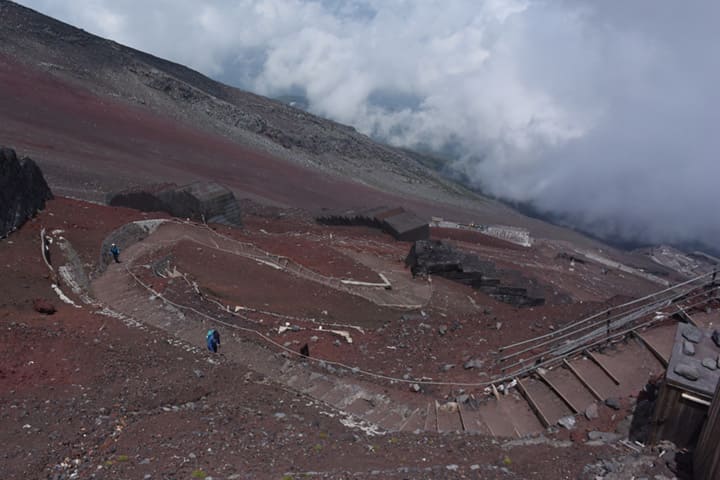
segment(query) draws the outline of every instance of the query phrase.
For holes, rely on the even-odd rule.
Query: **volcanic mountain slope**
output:
[[[55,193],[101,201],[107,192],[149,182],[185,184],[200,178],[222,182],[242,198],[251,198],[280,205],[312,209],[401,204],[425,217],[438,216],[467,222],[508,224],[529,228],[535,236],[570,239],[592,247],[598,244],[567,229],[528,218],[505,206],[471,192],[428,169],[407,152],[382,145],[348,127],[271,100],[218,83],[190,69],[98,37],[8,1],[0,0],[0,139],[38,161]]]
[[[97,37],[7,1],[0,3],[0,38],[4,54],[29,66],[38,67],[69,83],[86,88],[102,97],[111,97],[144,107],[161,114],[227,137],[241,144],[269,154],[351,177],[391,190],[409,194],[424,186],[434,195],[470,195],[467,191],[437,176],[400,151],[374,142],[349,127],[325,120],[277,102],[221,84],[187,68]]]

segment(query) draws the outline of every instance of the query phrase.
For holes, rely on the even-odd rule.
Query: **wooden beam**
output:
[[[631,332],[641,341],[660,362],[664,368],[667,368],[670,362],[652,345],[637,331]]]
[[[572,411],[576,414],[580,413],[580,411],[550,380],[544,375],[538,372],[538,375],[543,382],[568,406]]]
[[[604,399],[580,374],[566,359],[562,359],[564,364],[575,376],[588,391],[600,402],[604,401]]]
[[[548,428],[551,424],[542,412],[537,404],[520,380],[520,378],[516,378],[517,384],[519,390],[526,400],[540,421],[544,428]]]
[[[707,400],[703,399],[687,393],[682,393],[681,396],[682,398],[704,406],[709,407],[711,406],[711,402]]]
[[[462,410],[461,403],[458,403],[458,413],[460,420],[461,426],[463,431],[467,431],[465,424],[465,422],[462,414]]]
[[[682,306],[676,304],[679,316],[687,323],[689,323],[696,327],[698,327],[697,323],[693,320],[691,316],[682,308]]]
[[[587,349],[584,353],[610,378],[616,385],[620,385],[620,381],[607,369],[593,353],[588,350]]]

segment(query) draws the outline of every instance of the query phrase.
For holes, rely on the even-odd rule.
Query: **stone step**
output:
[[[412,432],[424,430],[427,413],[427,407],[421,407],[414,410],[406,420],[400,427],[400,431]]]
[[[303,393],[307,394],[319,399],[323,399],[323,397],[336,387],[336,383],[327,379],[326,377],[319,374],[313,373],[310,378],[306,386],[302,390]]]
[[[367,399],[363,397],[357,397],[352,400],[344,407],[344,411],[345,411],[361,418],[366,418],[368,414],[372,412],[375,407],[371,402]]]
[[[392,408],[376,423],[383,429],[389,431],[400,431],[401,427],[406,423],[408,412],[402,411],[404,409]]]

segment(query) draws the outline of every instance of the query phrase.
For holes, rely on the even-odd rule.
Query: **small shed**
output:
[[[651,442],[656,443],[662,440],[670,440],[681,448],[693,447],[697,442],[720,377],[719,363],[720,346],[713,341],[713,332],[701,330],[690,324],[678,324],[672,353],[663,384],[660,389],[652,421]]]
[[[714,395],[705,424],[702,430],[693,458],[694,476],[700,480],[715,480],[720,479],[720,448],[717,447],[720,445],[720,382],[719,382]]]

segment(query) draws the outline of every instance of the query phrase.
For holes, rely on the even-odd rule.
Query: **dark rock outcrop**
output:
[[[475,255],[457,250],[447,242],[431,240],[421,240],[414,243],[405,261],[410,268],[413,275],[438,275],[478,289],[500,301],[518,306],[532,306],[544,304],[544,298],[538,294],[529,292],[530,281],[524,278],[516,272],[502,272],[497,270],[492,262],[484,261]],[[501,277],[512,280],[513,285],[504,285],[501,281]],[[515,286],[519,284],[524,286]]]
[[[53,198],[52,193],[45,180],[39,167],[29,158],[18,159],[14,150],[0,146],[0,238],[5,236],[12,231],[18,228],[35,215],[37,211],[43,209],[46,201]]]
[[[218,223],[238,227],[242,225],[241,213],[239,205],[232,191],[219,184],[211,182],[195,182],[184,186],[168,185],[153,185],[136,189],[127,190],[112,194],[108,198],[108,204],[114,206],[122,206],[143,211],[162,211],[174,216],[212,223]]]

